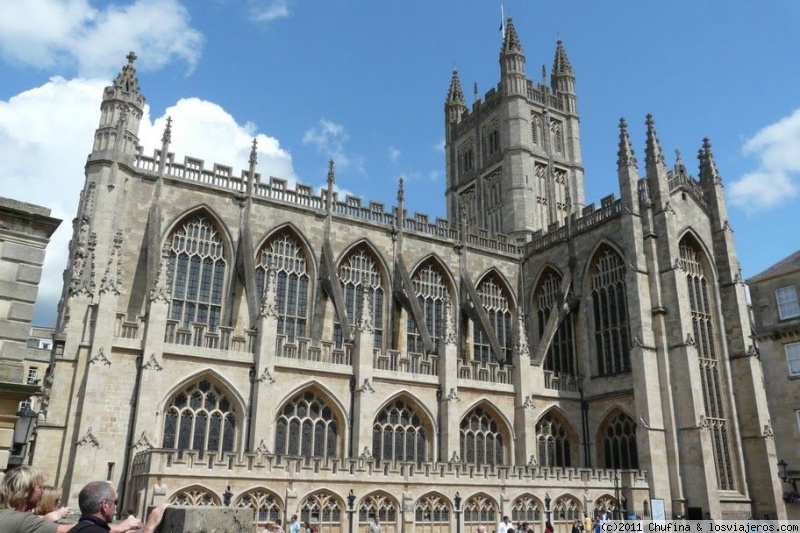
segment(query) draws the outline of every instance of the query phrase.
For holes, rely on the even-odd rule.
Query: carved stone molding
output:
[[[150,440],[147,436],[145,431],[143,431],[139,439],[133,444],[133,448],[135,451],[148,450],[154,448],[154,446]]]
[[[263,438],[260,442],[259,446],[255,449],[255,453],[260,457],[262,457],[265,455],[270,454],[270,452]]]
[[[451,402],[460,402],[460,399],[455,388],[451,388],[449,393],[446,399]]]
[[[100,445],[100,443],[96,436],[93,434],[91,426],[89,427],[85,435],[76,442],[77,446],[91,445],[91,447],[98,448]]]
[[[111,362],[104,353],[104,349],[100,348],[99,352],[92,358],[89,361],[90,364],[100,364],[109,367],[111,366]]]
[[[151,355],[147,362],[142,366],[142,370],[154,370],[159,371],[163,370],[163,366],[159,362],[155,354],[156,353],[151,353]]]
[[[261,375],[253,380],[254,383],[259,382],[257,383],[272,384],[276,382],[276,381],[266,366],[261,374]]]
[[[171,241],[167,240],[162,247],[161,257],[155,282],[150,292],[150,302],[158,302],[169,303],[171,299],[171,292],[167,278],[168,262],[172,245]]]
[[[363,385],[359,388],[359,391],[363,393],[374,393],[375,391],[371,384],[369,379],[367,377],[364,381]]]

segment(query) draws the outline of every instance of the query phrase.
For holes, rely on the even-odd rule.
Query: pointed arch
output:
[[[435,427],[430,414],[416,399],[405,391],[402,391],[383,404],[377,412],[373,424],[372,456],[381,461],[405,461],[421,463],[433,459]]]
[[[276,493],[262,486],[257,486],[242,492],[234,501],[233,507],[250,508],[254,510],[256,518],[256,524],[259,526],[264,526],[269,523],[275,523],[275,521],[283,516],[285,506],[280,496]]]
[[[503,272],[501,272],[496,266],[491,266],[478,276],[476,280],[476,287],[480,286],[487,278],[492,277],[495,279],[496,283],[500,284],[509,297],[509,306],[515,314],[518,308],[518,297],[514,289],[514,285],[510,282]]]
[[[340,253],[336,260],[336,264],[339,265],[343,259],[358,248],[364,247],[372,254],[379,264],[379,268],[381,272],[382,277],[387,280],[389,279],[391,270],[383,254],[375,243],[369,237],[363,237],[346,246]]]
[[[460,446],[461,460],[468,464],[473,464],[477,466],[488,465],[500,466],[506,464],[511,456],[510,446],[513,441],[513,432],[507,419],[487,400],[483,399],[476,402],[462,417],[460,423]]]
[[[170,292],[170,307],[167,318],[177,323],[177,328],[188,329],[196,324],[206,326],[211,333],[216,331],[222,319],[229,268],[232,263],[232,248],[231,237],[221,220],[209,206],[201,205],[189,210],[171,224],[166,234],[164,247],[168,250],[167,263],[167,275]],[[184,344],[203,342],[191,334],[187,336],[177,335],[175,339]]]
[[[551,372],[557,375],[576,376],[578,372],[576,333],[576,327],[577,313],[571,311],[558,326],[544,357],[543,366],[545,371]],[[559,300],[561,296],[563,277],[555,267],[548,265],[541,272],[533,291],[531,308],[536,322],[536,340],[540,342],[552,312],[558,313]]]
[[[566,468],[578,463],[575,457],[578,447],[579,439],[568,419],[558,406],[553,406],[542,414],[535,424],[535,431],[539,466],[544,468],[561,467]]]
[[[439,492],[431,491],[419,497],[414,505],[415,517],[415,528],[422,533],[449,533],[452,509],[452,505],[450,500]]]
[[[627,298],[627,267],[622,254],[608,243],[602,242],[596,248],[587,266],[586,281],[589,290],[585,292],[591,295],[591,321],[595,343],[594,347],[597,365],[597,373],[601,376],[608,376],[631,372],[630,351],[630,329]]]
[[[369,523],[376,515],[381,523],[381,532],[386,531],[386,533],[393,533],[401,529],[398,525],[398,519],[401,515],[401,509],[400,504],[396,497],[383,490],[376,490],[363,497],[357,504],[356,509],[358,513],[359,532],[364,533],[368,533],[369,529]]]
[[[183,377],[165,394],[159,407],[162,413],[166,408],[169,401],[175,394],[189,385],[202,379],[210,379],[219,383],[235,400],[234,406],[238,414],[244,413],[246,402],[244,397],[233,383],[216,369],[211,367],[207,367],[195,371]]]
[[[619,501],[612,495],[608,494],[604,494],[593,501],[593,516],[601,516],[605,515],[608,518],[618,519],[615,517],[619,516],[617,512],[620,508]]]
[[[434,346],[438,345],[438,340],[444,337],[446,327],[445,320],[445,302],[449,299],[454,306],[456,291],[456,285],[449,270],[438,255],[430,254],[416,264],[410,275],[411,282],[423,316],[422,316]],[[413,316],[407,316],[407,351],[414,353],[425,353],[422,339]]]
[[[523,522],[536,523],[541,522],[542,512],[544,508],[543,502],[531,493],[524,493],[517,497],[513,502],[511,515],[512,523],[519,523]]]
[[[344,448],[344,441],[347,428],[346,423],[345,410],[330,392],[317,382],[313,382],[296,389],[282,402],[276,418],[275,445],[275,455],[330,458],[338,457]]]
[[[343,291],[345,308],[351,324],[358,324],[362,319],[362,305],[365,294],[370,305],[371,317],[374,339],[374,348],[383,349],[388,300],[385,296],[389,290],[389,275],[383,258],[368,239],[360,239],[345,250],[336,261],[337,275]],[[341,348],[344,342],[342,329],[337,315],[334,320],[334,341],[337,347]]]
[[[168,501],[172,504],[186,506],[221,506],[222,502],[216,492],[200,484],[193,484],[177,490],[169,497]]]
[[[465,498],[463,505],[463,518],[467,531],[473,531],[478,525],[493,526],[499,522],[499,507],[498,503],[495,499],[484,492],[479,492]]]
[[[451,299],[455,303],[458,296],[457,289],[458,284],[452,272],[448,266],[448,262],[443,259],[437,252],[431,252],[419,259],[410,269],[410,275],[413,278],[417,271],[430,263],[434,263],[441,273],[442,274]]]
[[[563,494],[553,499],[552,510],[552,521],[554,525],[559,524],[566,524],[574,522],[577,519],[582,519],[583,507],[578,499],[574,496],[570,494]]]
[[[225,249],[229,255],[225,258],[232,262],[233,238],[231,230],[225,223],[221,214],[212,206],[206,203],[200,203],[184,210],[175,216],[170,224],[164,227],[162,237],[162,243],[185,221],[196,216],[203,216],[211,220],[222,237]]]
[[[308,322],[311,311],[309,304],[313,293],[313,282],[316,278],[315,258],[309,245],[294,225],[287,223],[274,229],[264,240],[257,250],[255,263],[256,267],[255,278],[257,295],[263,299],[270,268],[274,269],[275,303],[278,315],[277,324],[277,333],[292,341],[297,337],[306,337],[308,333]]]
[[[702,256],[704,260],[704,265],[709,269],[707,275],[713,279],[715,283],[718,278],[718,275],[715,262],[711,259],[713,256],[713,252],[707,245],[705,241],[692,226],[687,226],[678,232],[678,236],[677,240],[680,244],[685,239],[691,239],[696,247],[702,252]]]
[[[197,373],[192,377],[183,381],[180,386],[173,388],[162,405],[164,414],[163,420],[162,447],[180,451],[194,450],[203,453],[217,453],[234,452],[241,438],[244,403],[233,387],[221,375],[209,369]]]
[[[513,348],[512,330],[513,324],[513,317],[516,313],[516,305],[513,292],[504,276],[495,268],[491,266],[480,278],[476,283],[476,291],[480,298],[486,314],[502,349],[505,360],[511,360]],[[489,339],[483,330],[476,326],[473,330],[473,358],[485,364],[494,360],[494,356]]]
[[[604,468],[615,469],[639,469],[639,464],[637,442],[636,437],[637,425],[634,419],[618,405],[609,409],[599,427],[595,441],[598,447],[597,454],[599,461]]]
[[[303,498],[298,507],[301,522],[306,522],[314,524],[318,529],[319,533],[338,533],[341,529],[344,518],[343,513],[345,506],[343,499],[336,493],[326,488],[322,488],[314,491]]]

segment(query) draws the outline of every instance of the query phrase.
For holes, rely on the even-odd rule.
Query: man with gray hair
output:
[[[483,525],[478,525],[476,529],[476,533],[486,533],[486,527]]]
[[[111,529],[109,524],[113,519],[118,501],[116,490],[110,483],[103,481],[89,482],[79,493],[79,505],[82,515],[79,522],[68,533],[108,533]],[[143,533],[153,533],[161,521],[164,511],[168,504],[162,504],[153,510],[144,526]]]

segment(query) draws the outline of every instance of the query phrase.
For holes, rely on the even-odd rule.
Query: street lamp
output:
[[[349,519],[349,533],[353,533],[353,522],[354,504],[356,499],[356,495],[354,493],[352,489],[348,493],[347,499]]]
[[[223,502],[226,507],[230,506],[231,501],[233,494],[230,486],[227,486],[225,491],[223,493]]]
[[[17,419],[14,426],[13,439],[14,448],[20,450],[19,455],[13,455],[14,463],[21,464],[24,460],[27,444],[31,437],[33,431],[35,427],[38,414],[32,410],[29,404],[25,403],[20,410],[16,413]]]
[[[797,478],[789,474],[788,468],[788,464],[785,460],[781,459],[778,463],[779,469],[779,477],[783,483],[787,483],[791,484],[793,488],[793,492],[797,493]]]
[[[551,498],[548,493],[547,494],[546,492],[544,501],[545,505],[546,517],[546,521],[549,522],[551,521]]]
[[[456,521],[457,529],[456,533],[461,533],[461,504],[462,498],[457,490],[454,497],[454,502],[456,514]]]
[[[616,521],[620,519],[619,514],[620,501],[619,480],[618,472],[619,471],[615,470],[613,479],[614,483],[614,491],[616,504],[613,513],[613,517]]]

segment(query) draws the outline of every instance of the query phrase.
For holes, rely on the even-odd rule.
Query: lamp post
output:
[[[13,454],[9,459],[9,465],[13,464],[18,465],[23,463],[27,450],[27,444],[30,439],[35,426],[38,414],[32,410],[30,406],[26,403],[16,414],[17,418],[15,422],[13,436],[13,441],[14,449],[19,449],[19,454]]]
[[[461,503],[462,499],[458,491],[454,495],[454,501],[456,516],[456,533],[461,533]]]
[[[787,483],[792,484],[793,492],[797,493],[797,478],[789,475],[788,467],[788,463],[784,460],[780,459],[778,463],[779,470],[778,474],[783,483]]]
[[[551,498],[547,492],[544,499],[546,516],[546,521],[549,522],[551,521]]]
[[[223,503],[226,507],[230,506],[231,501],[233,494],[230,486],[227,486],[225,491],[223,493]]]
[[[353,533],[353,523],[354,505],[356,498],[356,496],[351,488],[347,497],[348,510],[349,520],[349,533]]]
[[[620,502],[619,479],[618,470],[614,470],[614,476],[613,480],[614,484],[614,492],[616,501],[614,510],[613,515],[614,520],[620,520],[619,514]]]

